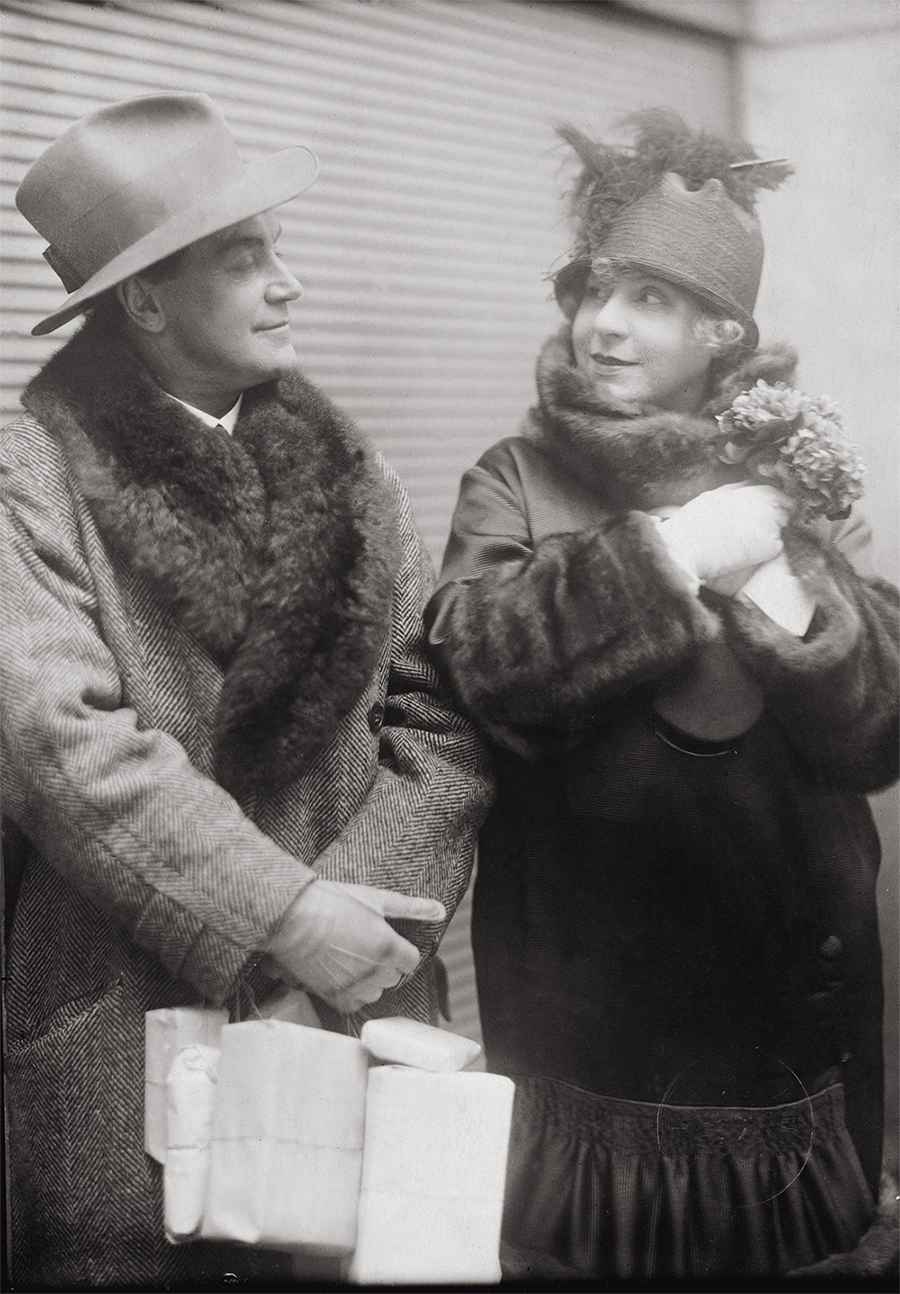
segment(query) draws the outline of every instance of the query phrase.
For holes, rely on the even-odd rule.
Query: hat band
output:
[[[44,251],[42,255],[60,279],[66,292],[71,293],[79,289],[86,280],[65,258],[56,246],[50,245]]]
[[[230,186],[242,177],[244,169],[235,145],[229,137],[220,135],[213,142],[208,136],[182,153],[171,157],[111,194],[56,235],[53,247],[55,257],[85,282],[123,251],[216,190]],[[61,272],[64,286],[70,290]],[[211,156],[211,143],[216,151]]]

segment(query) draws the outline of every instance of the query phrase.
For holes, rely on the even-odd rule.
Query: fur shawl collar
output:
[[[205,427],[163,393],[123,342],[90,320],[30,383],[22,403],[59,441],[108,546],[126,567],[143,577],[185,630],[202,643],[225,671],[215,733],[218,778],[233,793],[274,793],[294,779],[330,738],[370,679],[389,627],[393,583],[399,560],[393,511],[386,485],[358,431],[299,372],[246,392],[234,437]]]
[[[770,382],[791,378],[797,358],[787,347],[754,352],[737,368],[719,380],[701,412],[696,417],[667,412],[652,407],[598,400],[589,381],[576,369],[568,324],[544,344],[537,363],[538,405],[531,413],[526,435],[538,442],[545,451],[592,478],[613,506],[647,510],[667,504],[683,503],[704,490],[740,478],[718,462],[713,443],[715,415],[728,408],[735,395],[751,386],[760,378]]]

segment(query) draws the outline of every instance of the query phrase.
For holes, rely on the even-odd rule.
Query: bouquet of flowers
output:
[[[857,449],[845,439],[839,410],[829,399],[810,397],[780,382],[771,385],[760,379],[752,389],[740,393],[717,419],[721,430],[717,457],[726,464],[742,464],[752,482],[770,484],[796,502],[795,518],[804,524],[821,517],[834,520],[847,516],[854,501],[861,497],[865,470]],[[815,601],[791,570],[784,553],[757,568],[740,591],[781,625],[799,637],[809,628],[815,609]]]
[[[753,388],[737,395],[729,409],[716,418],[722,431],[718,456],[723,463],[744,464],[751,479],[774,486],[797,502],[797,519],[807,522],[823,516],[832,520],[847,516],[854,501],[861,497],[865,469],[856,447],[846,440],[838,408],[827,397],[809,397],[779,381],[773,386],[760,379]]]

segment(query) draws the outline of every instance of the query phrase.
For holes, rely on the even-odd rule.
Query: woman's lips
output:
[[[638,365],[640,361],[631,361],[617,357],[600,354],[592,354],[591,359],[594,363],[604,367],[629,367]]]

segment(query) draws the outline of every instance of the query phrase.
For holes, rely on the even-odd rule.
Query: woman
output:
[[[796,357],[786,349],[760,350],[753,315],[763,247],[753,209],[756,187],[775,187],[787,172],[660,113],[641,116],[634,148],[617,150],[564,129],[585,165],[573,196],[577,252],[555,282],[567,323],[544,347],[537,365],[538,402],[520,435],[493,446],[464,478],[439,587],[427,611],[431,645],[462,702],[495,744],[499,798],[483,831],[472,930],[489,1067],[517,1079],[517,1105],[507,1196],[506,1241],[531,1253],[531,1272],[615,1277],[773,1276],[852,1250],[874,1219],[882,1141],[882,996],[875,891],[880,849],[864,795],[896,778],[896,590],[849,565],[865,534],[860,524],[803,524],[784,492],[745,480],[746,465],[725,460],[717,418],[741,391],[791,377]],[[766,613],[743,591],[752,570],[785,551],[794,606]]]

